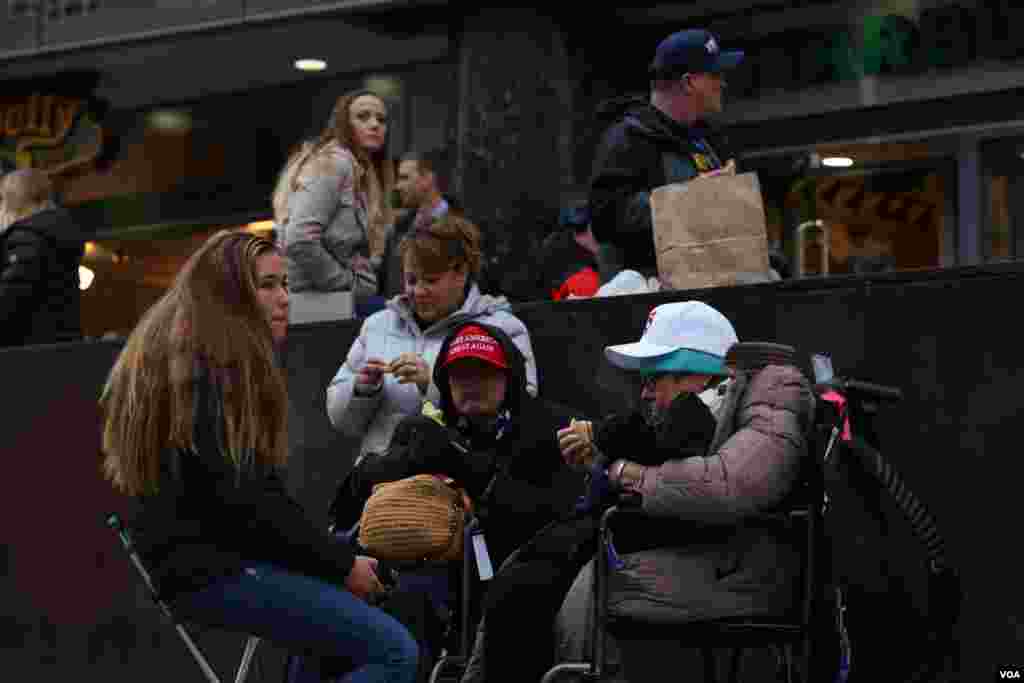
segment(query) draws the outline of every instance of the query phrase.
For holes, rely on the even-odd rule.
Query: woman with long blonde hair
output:
[[[140,553],[149,566],[160,596],[184,619],[259,636],[292,650],[313,651],[329,662],[345,662],[349,681],[414,681],[418,648],[403,626],[365,601],[382,589],[372,559],[354,555],[350,548],[317,529],[284,488],[283,471],[287,458],[287,394],[276,351],[286,338],[289,302],[286,266],[278,247],[268,240],[240,231],[222,231],[211,237],[188,261],[169,290],[141,319],[115,363],[102,394],[104,473],[119,490],[135,499],[137,510],[133,524]]]
[[[331,301],[324,293],[351,292],[358,306],[376,298],[379,289],[377,275],[385,247],[387,231],[394,219],[388,201],[394,185],[394,170],[387,154],[388,110],[383,98],[367,90],[360,90],[343,95],[337,100],[327,124],[317,139],[304,142],[292,153],[279,176],[273,196],[274,219],[290,262],[289,269],[297,304],[322,307]]]

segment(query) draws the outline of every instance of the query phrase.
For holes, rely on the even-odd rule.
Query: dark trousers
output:
[[[587,517],[553,523],[541,531],[506,563],[491,581],[484,604],[485,631],[484,640],[484,665],[487,681],[538,681],[554,662],[553,623],[564,599],[580,570],[593,556],[596,549],[597,521]]]

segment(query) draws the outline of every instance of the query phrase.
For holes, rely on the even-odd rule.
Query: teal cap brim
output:
[[[668,372],[702,374],[720,376],[727,376],[728,374],[723,358],[709,353],[685,349],[680,349],[668,354],[653,359],[639,368],[642,375],[649,375]]]

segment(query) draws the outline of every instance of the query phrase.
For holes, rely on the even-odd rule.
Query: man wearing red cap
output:
[[[528,394],[524,357],[508,336],[498,327],[472,322],[454,328],[440,348],[433,373],[434,384],[440,390],[440,420],[420,414],[404,418],[396,428],[387,452],[378,455],[368,454],[342,485],[331,512],[336,528],[351,528],[358,520],[363,506],[376,484],[424,473],[449,475],[467,490],[481,524],[490,565],[496,572],[508,556],[550,522],[570,512],[582,489],[582,477],[563,461],[556,436],[557,430],[569,422],[571,412]]]

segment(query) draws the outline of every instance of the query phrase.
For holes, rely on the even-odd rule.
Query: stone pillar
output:
[[[457,36],[458,92],[453,187],[469,213],[485,230],[491,274],[500,279],[513,268],[530,262],[528,256],[555,222],[563,193],[574,185],[571,89],[569,79],[569,63],[562,34],[555,20],[530,7],[482,9],[467,15]]]

